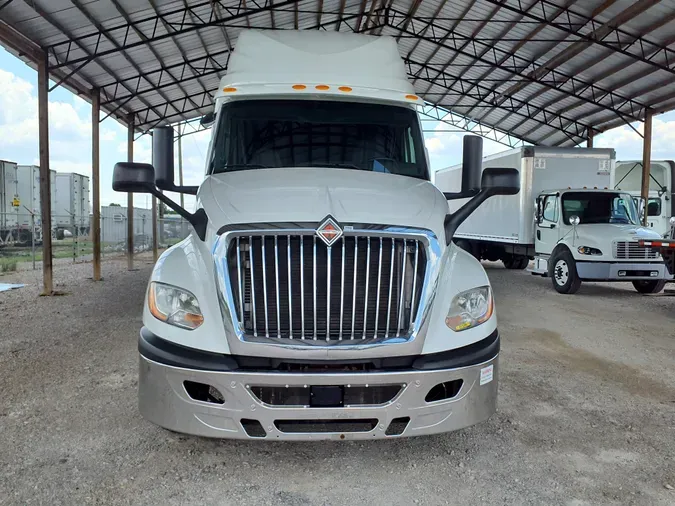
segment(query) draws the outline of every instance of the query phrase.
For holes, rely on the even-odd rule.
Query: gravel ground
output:
[[[105,262],[102,283],[91,282],[91,264],[59,264],[54,274],[65,297],[38,298],[39,278],[22,272],[0,277],[0,282],[27,281],[28,287],[0,295],[0,504],[234,504],[238,505],[471,504],[608,504],[675,505],[675,295],[639,296],[630,285],[585,284],[575,297],[555,294],[548,280],[488,265],[496,294],[502,337],[500,411],[485,424],[445,435],[372,442],[275,443],[208,440],[168,432],[142,420],[136,409],[137,362],[136,337],[141,321],[141,304],[151,264],[138,261],[139,271],[128,273],[123,260]]]

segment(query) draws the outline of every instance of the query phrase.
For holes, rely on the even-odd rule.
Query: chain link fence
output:
[[[86,262],[93,259],[92,216],[80,217],[65,214],[52,216],[51,227],[44,228],[39,214],[35,214],[26,209],[17,208],[16,212],[0,213],[0,273],[18,270],[39,269],[43,258],[43,239],[45,232],[52,236],[52,253],[55,264],[65,262]],[[100,220],[102,259],[124,256],[127,252],[128,234],[127,208],[116,206],[102,206]],[[177,243],[189,235],[190,225],[178,215],[166,215],[158,220],[157,230],[158,248],[164,249]],[[148,209],[134,207],[133,228],[134,253],[139,253],[152,250],[153,242],[152,211]]]

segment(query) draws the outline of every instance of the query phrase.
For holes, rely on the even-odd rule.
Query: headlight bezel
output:
[[[187,289],[173,285],[157,281],[151,281],[148,290],[147,302],[149,311],[153,317],[162,322],[182,329],[192,331],[203,325],[204,319],[197,297]],[[173,301],[169,305],[164,299],[168,296],[173,297]],[[163,290],[165,293],[159,295],[158,290]]]
[[[462,291],[454,296],[451,302],[445,318],[445,323],[448,328],[454,332],[461,332],[478,326],[490,320],[494,312],[494,300],[490,285],[484,285]],[[480,306],[472,310],[466,308],[466,303],[471,301],[471,295],[483,296],[484,302],[484,309],[480,310]]]
[[[594,247],[586,246],[582,246],[577,247],[577,252],[582,255],[591,256],[602,256],[603,252],[599,249]]]

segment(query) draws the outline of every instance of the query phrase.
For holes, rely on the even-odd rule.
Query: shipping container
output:
[[[57,239],[63,238],[65,229],[80,235],[88,235],[90,228],[90,200],[89,177],[74,173],[57,173],[54,189],[54,203],[52,211],[54,229]]]

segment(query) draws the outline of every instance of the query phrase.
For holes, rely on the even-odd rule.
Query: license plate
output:
[[[310,386],[310,407],[343,407],[344,403],[344,386]]]

